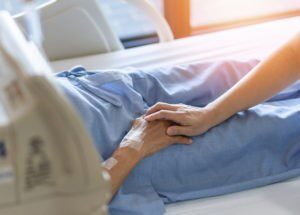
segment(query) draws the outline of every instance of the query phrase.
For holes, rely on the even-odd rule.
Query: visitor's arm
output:
[[[263,61],[227,92],[209,105],[209,106],[215,113],[216,118],[214,120],[213,124],[217,124],[225,120],[237,112],[244,110],[260,103],[268,99],[294,82],[299,79],[300,75],[300,34],[299,34],[287,43],[276,52],[264,61]]]
[[[167,131],[169,135],[183,135],[192,136],[202,134],[212,127],[222,122],[230,117],[237,112],[244,110],[260,103],[266,100],[300,78],[300,34],[298,34],[273,54],[257,66],[234,86],[224,94],[204,108],[191,107],[184,105],[159,104],[155,105],[148,110],[146,120],[151,121],[159,119],[164,119],[171,120],[177,123],[178,125],[169,127]]]
[[[110,175],[111,179],[111,185],[112,197],[117,192],[122,185],[124,181],[133,169],[142,159],[155,153],[175,143],[190,144],[192,143],[190,138],[180,136],[172,137],[166,134],[166,130],[170,123],[166,121],[159,121],[148,123],[145,119],[140,118],[135,121],[132,128],[129,133],[125,136],[120,145],[113,154],[112,157],[107,160],[103,163],[103,166]]]

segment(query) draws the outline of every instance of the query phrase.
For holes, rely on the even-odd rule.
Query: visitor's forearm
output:
[[[297,49],[299,38],[297,37],[292,40],[271,56],[260,64],[232,88],[227,92],[209,105],[207,106],[213,110],[215,117],[213,124],[217,124],[225,120],[237,112],[244,110],[260,103],[266,100],[286,87],[298,79],[300,74],[300,68],[299,57],[300,45],[297,51]]]
[[[110,175],[111,179],[110,181],[111,185],[111,188],[112,198],[122,185],[125,180],[134,167],[139,163],[142,158],[140,156],[137,151],[131,148],[127,147],[122,147],[124,148],[119,148],[114,152],[113,156],[103,163],[103,166]]]

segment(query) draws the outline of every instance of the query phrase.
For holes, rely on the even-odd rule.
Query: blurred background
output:
[[[166,18],[171,27],[176,38],[180,38],[209,32],[222,30],[228,28],[232,28],[271,20],[300,15],[300,0],[213,0],[150,0]],[[120,0],[99,0],[105,9],[106,14],[112,22],[113,28],[117,31],[120,38],[125,47],[128,48],[157,42],[158,40],[153,27],[143,14],[139,13],[139,11],[124,1]]]
[[[150,0],[166,19],[170,25],[176,39],[196,35],[203,34],[210,32],[247,25],[254,24],[277,19],[300,15],[300,0]],[[130,48],[159,42],[154,28],[144,14],[137,9],[123,0],[97,0],[101,5],[105,14],[110,22],[110,24],[120,39],[125,48]],[[16,7],[18,0],[0,0],[0,6],[8,2],[14,2],[14,12],[18,13],[18,7]],[[34,2],[42,3],[50,0],[37,0]]]

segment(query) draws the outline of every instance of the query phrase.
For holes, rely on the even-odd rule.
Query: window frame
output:
[[[190,0],[164,0],[164,13],[165,17],[171,28],[176,39],[177,38],[182,38],[190,35],[191,33],[190,16],[191,18],[190,4]]]
[[[166,19],[171,27],[174,34],[175,38],[181,38],[193,35],[211,32],[227,29],[243,26],[260,23],[273,20],[286,18],[300,15],[300,9],[293,10],[284,12],[271,14],[262,16],[258,16],[249,18],[241,19],[234,21],[221,22],[216,24],[212,24],[204,25],[196,27],[192,27],[190,21],[191,15],[191,11],[190,7],[191,5],[191,0],[164,0],[164,10]]]

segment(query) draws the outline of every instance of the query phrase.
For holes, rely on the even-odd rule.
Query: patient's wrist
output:
[[[118,147],[114,152],[112,156],[104,162],[102,163],[102,167],[108,172],[111,178],[110,183],[111,181],[111,188],[112,196],[116,195],[115,194],[122,185],[127,176],[128,176],[134,167],[140,162],[142,158],[138,153],[137,151],[128,147],[122,147],[124,148]]]
[[[112,157],[119,161],[122,160],[122,161],[132,165],[135,165],[139,163],[143,158],[142,154],[138,151],[128,146],[122,146],[124,147],[120,147],[114,152]]]

